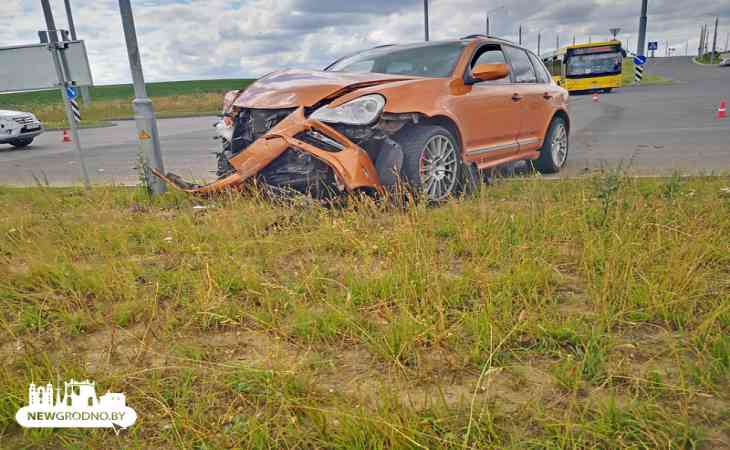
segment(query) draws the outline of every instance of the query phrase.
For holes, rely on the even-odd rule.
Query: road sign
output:
[[[0,47],[0,92],[9,92],[58,88],[58,79],[55,71],[53,59],[49,54],[48,44],[33,44],[9,47]],[[70,77],[78,86],[92,86],[93,82],[84,41],[70,41],[63,43],[67,45],[64,51],[71,70]]]
[[[648,43],[648,50],[653,51],[659,50],[658,49],[658,42],[654,41]]]
[[[74,99],[77,97],[77,93],[76,88],[72,86],[68,86],[67,89],[67,93],[69,98],[73,100]]]
[[[641,55],[637,55],[634,57],[634,61],[635,65],[640,66],[646,64],[647,58],[646,56]]]

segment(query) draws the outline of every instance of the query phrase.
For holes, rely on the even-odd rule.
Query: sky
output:
[[[146,81],[257,77],[273,70],[292,67],[319,69],[341,56],[381,44],[423,41],[423,0],[132,0]],[[492,34],[517,41],[517,30],[521,24],[524,30],[523,44],[536,51],[538,32],[542,37],[542,51],[554,49],[557,35],[562,45],[572,42],[574,35],[578,43],[608,39],[610,28],[622,28],[619,37],[635,52],[641,0],[430,0],[431,38],[436,40],[462,37],[469,34],[484,33],[486,12],[491,10]],[[125,83],[131,80],[117,0],[71,0],[78,37],[86,41],[95,84]],[[666,42],[681,55],[697,53],[701,23],[713,24],[716,16],[721,17],[717,48],[724,49],[730,26],[730,0],[649,0],[648,40],[660,42],[659,56],[665,54]],[[1,0],[0,46],[38,43],[37,31],[45,27],[39,0]],[[58,28],[68,28],[63,0],[50,0]]]

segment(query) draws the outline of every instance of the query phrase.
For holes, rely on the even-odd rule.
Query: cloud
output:
[[[254,77],[283,67],[321,68],[340,56],[381,44],[423,40],[423,1],[416,0],[133,0],[133,5],[146,80],[154,81],[226,77]],[[491,15],[492,33],[516,41],[518,27],[523,26],[523,43],[534,49],[539,31],[546,50],[553,46],[557,34],[563,44],[575,38],[580,42],[607,38],[611,27],[621,27],[620,37],[635,47],[640,4],[633,0],[513,0]],[[71,0],[79,36],[86,40],[95,81],[101,83],[129,82],[130,76],[117,0]],[[695,0],[689,3],[670,0],[651,0],[648,39],[661,41],[660,55],[667,40],[670,46],[697,51],[700,23],[713,23],[715,14],[721,17],[720,47],[724,47],[726,31],[730,31],[730,4],[725,0]],[[448,39],[485,31],[485,11],[500,3],[477,0],[431,0],[431,34],[433,39]],[[0,46],[37,42],[37,30],[45,28],[38,0],[2,0],[3,5],[0,20]],[[67,28],[63,0],[51,0],[58,28]]]

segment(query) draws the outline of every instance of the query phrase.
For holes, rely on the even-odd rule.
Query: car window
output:
[[[523,50],[509,46],[503,46],[504,50],[507,54],[510,61],[515,82],[520,83],[536,83],[537,81],[535,71],[527,53]]]
[[[541,60],[540,60],[533,54],[529,53],[529,57],[532,62],[537,75],[537,82],[543,84],[550,83],[551,77]]]
[[[500,46],[498,45],[487,45],[482,47],[477,51],[472,60],[470,66],[473,69],[476,65],[483,64],[507,64],[507,62]],[[511,83],[509,76],[503,79],[487,81],[482,81],[479,83]]]

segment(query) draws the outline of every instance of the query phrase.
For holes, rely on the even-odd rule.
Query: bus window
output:
[[[620,53],[605,53],[577,55],[570,55],[567,62],[567,76],[587,76],[608,75],[621,73],[621,69],[622,59]]]

